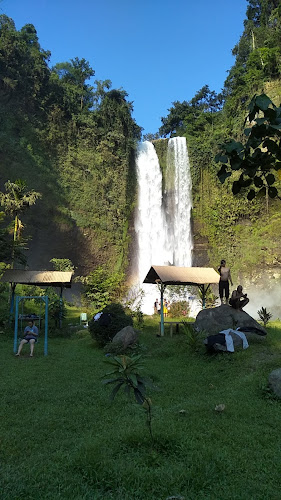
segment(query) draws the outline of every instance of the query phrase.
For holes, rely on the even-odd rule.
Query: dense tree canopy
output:
[[[0,18],[0,146],[2,165],[0,180],[2,190],[8,179],[13,183],[20,175],[31,185],[43,194],[42,202],[38,207],[38,218],[51,220],[59,226],[67,227],[69,231],[79,228],[89,234],[89,243],[94,262],[101,264],[106,261],[109,269],[126,268],[127,262],[128,236],[128,219],[132,210],[135,192],[134,152],[142,131],[132,117],[133,106],[124,89],[112,89],[110,80],[91,82],[96,72],[85,59],[76,57],[68,61],[56,64],[52,69],[49,65],[50,52],[41,48],[35,27],[29,23],[17,31],[12,19],[2,14]],[[46,262],[50,262],[51,254],[46,257]]]

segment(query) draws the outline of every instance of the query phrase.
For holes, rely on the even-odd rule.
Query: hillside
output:
[[[140,129],[132,118],[132,105],[127,99],[127,92],[111,89],[111,80],[101,81],[96,80],[93,87],[86,82],[96,73],[85,60],[76,58],[50,69],[48,62],[50,54],[41,48],[34,26],[28,25],[17,31],[12,20],[1,14],[0,19],[0,95],[1,111],[0,140],[0,190],[4,192],[4,184],[9,180],[24,179],[28,187],[42,193],[42,198],[33,207],[22,215],[25,236],[30,236],[27,264],[31,267],[49,268],[50,258],[70,258],[80,274],[87,274],[92,268],[105,263],[109,269],[126,269],[128,241],[127,230],[135,194],[134,153],[137,141],[140,137]]]

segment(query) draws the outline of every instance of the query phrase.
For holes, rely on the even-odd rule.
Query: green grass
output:
[[[150,440],[143,409],[119,394],[113,404],[109,402],[110,387],[102,386],[101,378],[107,370],[103,351],[98,349],[85,331],[74,333],[71,338],[51,338],[49,344],[49,356],[43,357],[43,341],[35,346],[35,358],[29,358],[27,349],[19,359],[13,356],[13,339],[4,334],[0,336],[1,394],[0,482],[1,500],[37,499],[146,500],[164,500],[170,496],[181,496],[189,500],[221,500],[230,499],[279,500],[281,488],[281,443],[280,426],[281,402],[271,397],[266,388],[268,373],[281,365],[281,323],[272,323],[267,340],[257,338],[246,351],[212,356],[205,355],[204,345],[196,354],[189,351],[184,334],[158,338],[158,321],[146,318],[140,341],[145,360],[145,374],[151,377],[158,389],[148,394],[152,397],[154,444]],[[215,412],[215,406],[222,403],[227,406],[222,413]]]

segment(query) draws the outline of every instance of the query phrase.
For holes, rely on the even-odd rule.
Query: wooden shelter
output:
[[[163,297],[166,285],[187,285],[198,286],[202,292],[203,302],[203,307],[205,307],[205,301],[207,290],[211,284],[217,284],[220,278],[219,274],[212,268],[192,267],[162,266],[152,266],[149,271],[144,280],[143,283],[156,284],[160,284],[161,300],[161,337],[164,333]]]
[[[62,299],[63,288],[71,288],[72,279],[73,271],[41,271],[14,269],[10,269],[5,271],[1,279],[1,281],[6,283],[10,283],[12,292],[10,307],[10,318],[12,318],[14,306],[14,302],[15,290],[17,284],[33,285],[38,286],[43,286],[60,287],[60,298]]]
[[[1,279],[2,282],[18,284],[34,285],[39,286],[50,286],[63,288],[65,287],[70,288],[72,280],[73,272],[71,271],[64,272],[60,271],[34,271],[14,269],[10,269],[5,271]]]

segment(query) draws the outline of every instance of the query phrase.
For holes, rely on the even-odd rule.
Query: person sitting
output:
[[[38,329],[35,325],[33,320],[30,320],[24,331],[24,336],[19,345],[18,351],[15,356],[20,356],[21,351],[23,347],[23,345],[29,343],[30,345],[30,357],[34,356],[33,355],[34,349],[34,345],[37,341],[38,335]]]
[[[229,304],[235,309],[243,310],[241,309],[244,307],[249,303],[249,299],[247,298],[247,294],[243,294],[243,287],[240,285],[238,285],[236,290],[233,291],[231,297],[229,301]]]

